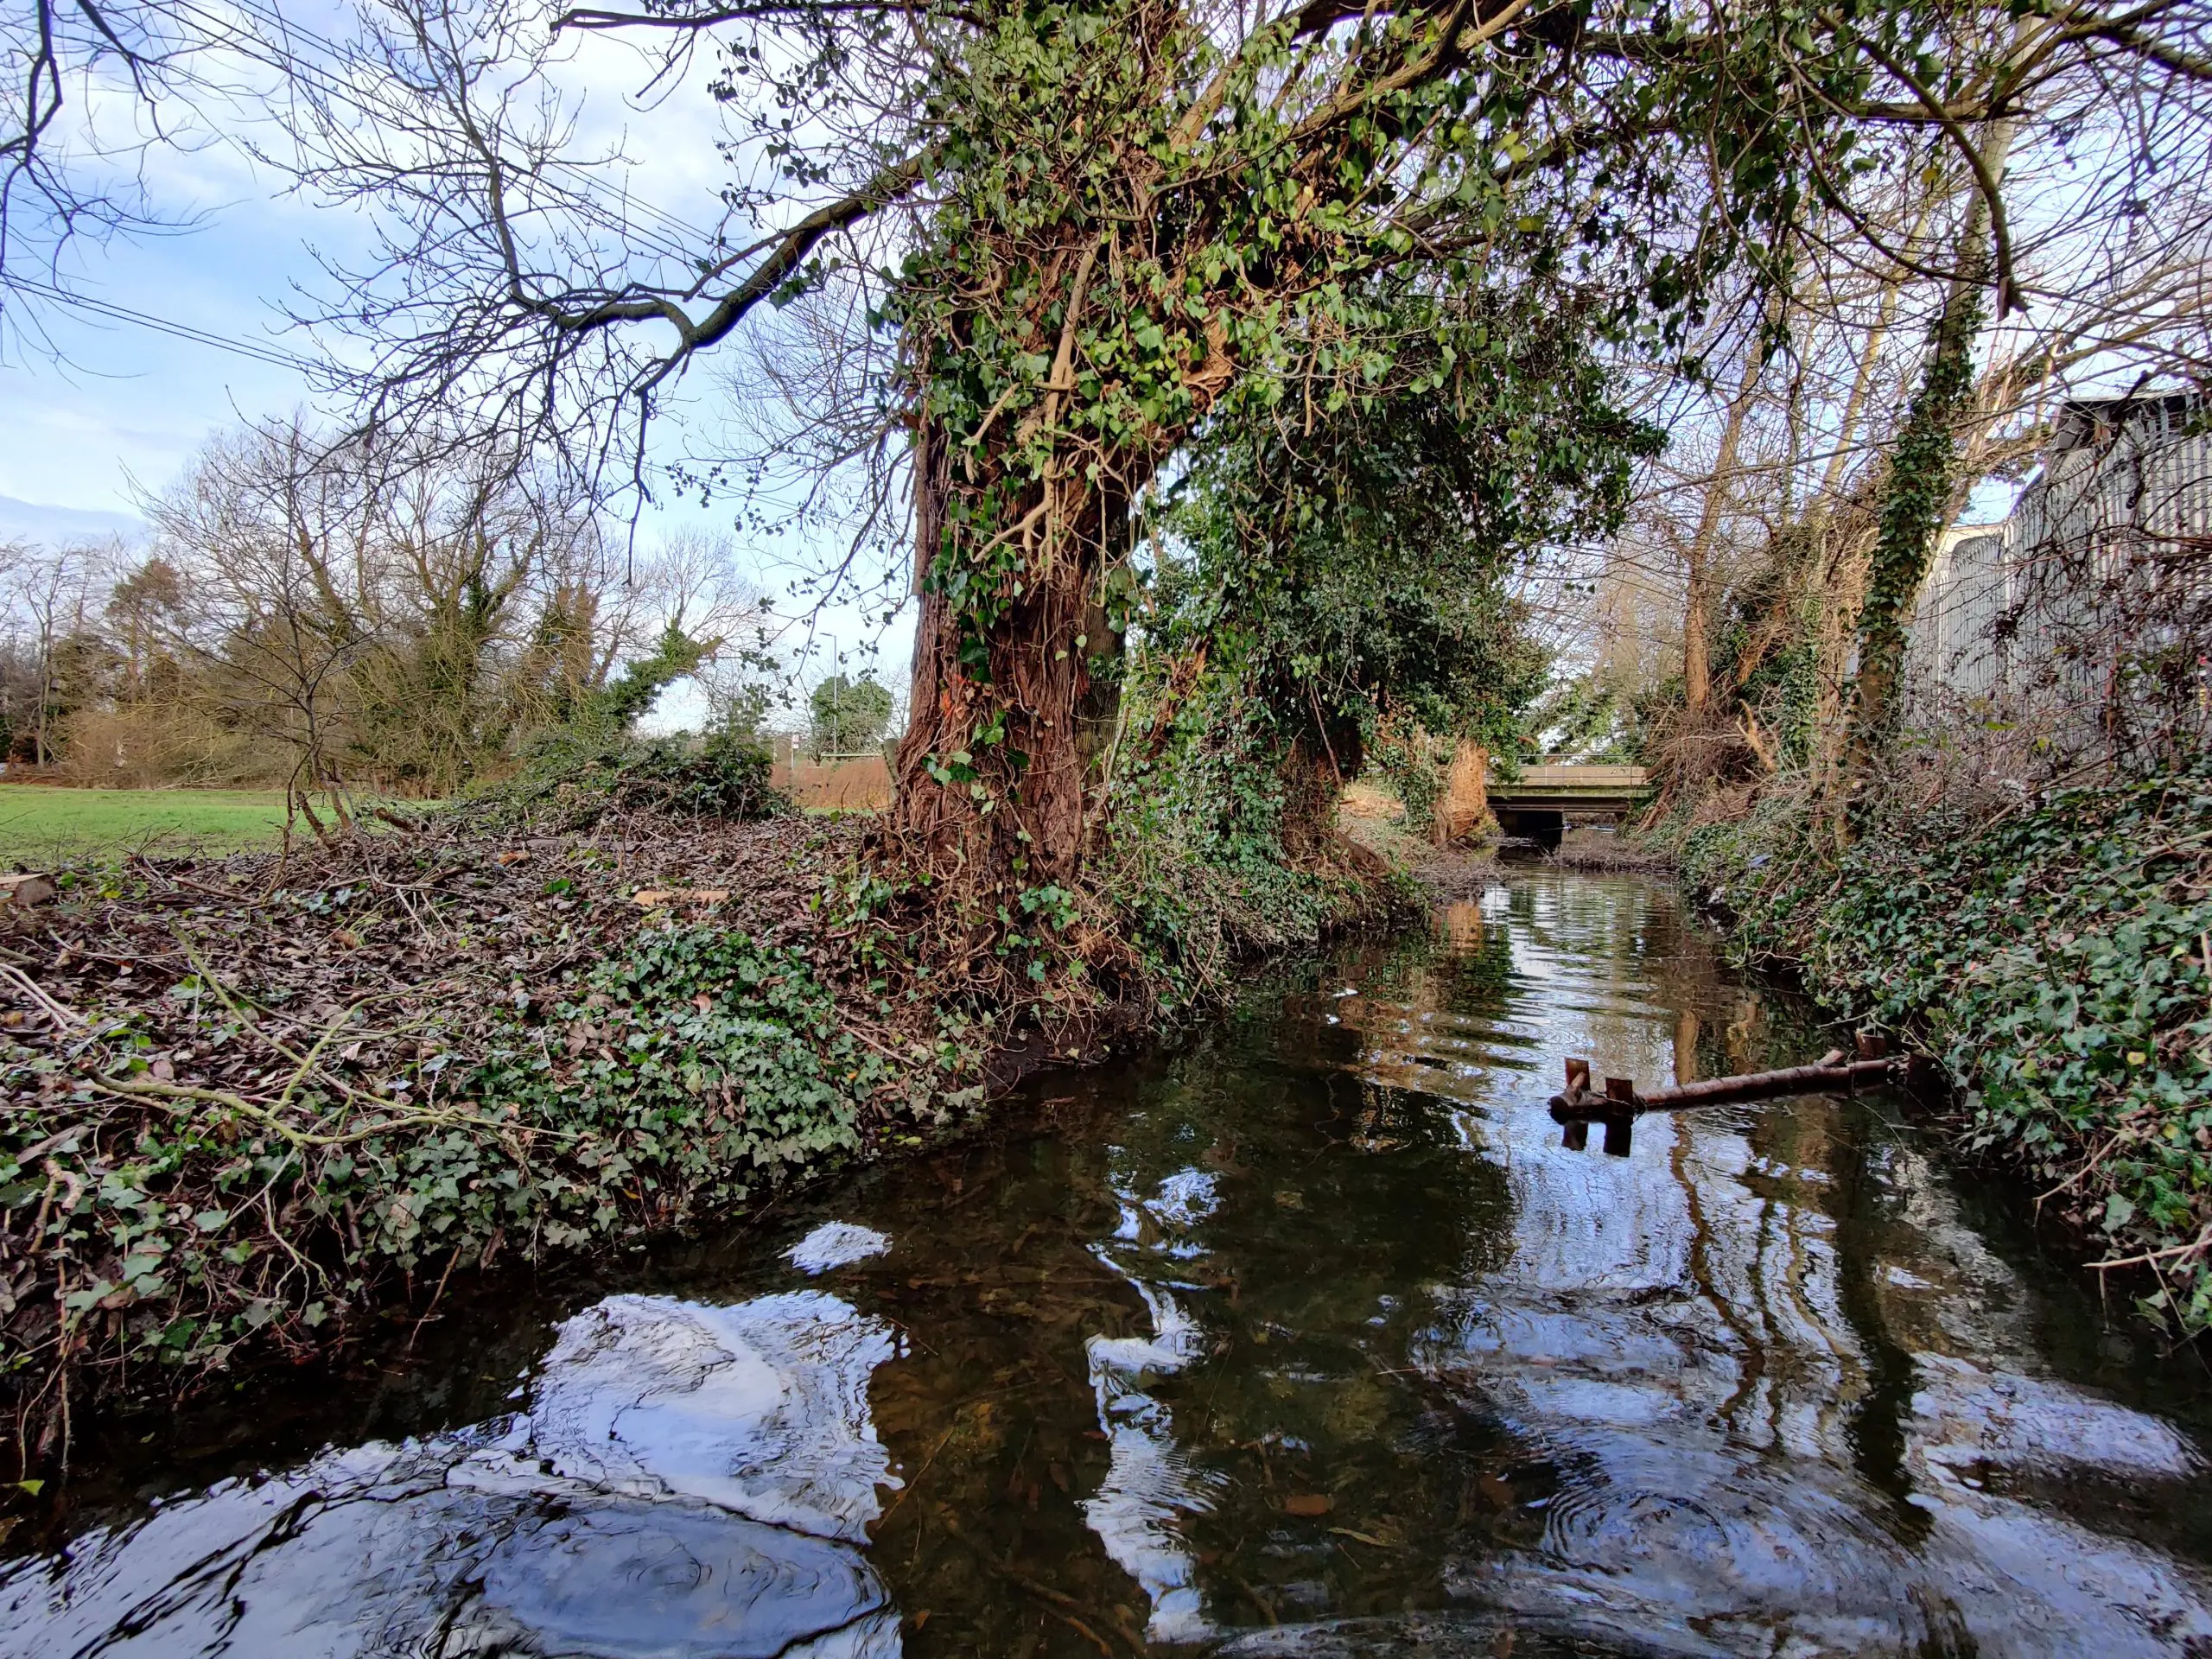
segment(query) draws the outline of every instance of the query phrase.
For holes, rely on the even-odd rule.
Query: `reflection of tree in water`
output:
[[[1478,1270],[1509,1246],[1503,1181],[1466,1160],[1433,1106],[1338,1071],[1222,1053],[1218,1038],[1120,1093],[1074,1104],[1065,1138],[978,1144],[938,1157],[876,1195],[899,1218],[904,1243],[891,1262],[859,1269],[856,1302],[913,1333],[906,1356],[878,1371],[871,1395],[877,1428],[908,1483],[877,1528],[874,1556],[906,1611],[912,1653],[1090,1651],[1088,1631],[1110,1643],[1196,1633],[1209,1620],[1246,1625],[1326,1605],[1364,1608],[1436,1598],[1440,1536],[1465,1516],[1503,1513],[1491,1436],[1430,1407],[1402,1370],[1408,1335],[1426,1316],[1420,1287]]]
[[[1157,1323],[1180,1322],[1192,1361],[1141,1383],[1159,1424],[1199,1478],[1203,1503],[1179,1523],[1199,1598],[1217,1623],[1251,1624],[1326,1610],[1356,1611],[1435,1597],[1442,1536],[1479,1494],[1497,1449],[1494,1433],[1435,1412],[1403,1370],[1409,1338],[1429,1317],[1427,1287],[1480,1271],[1510,1249],[1511,1208],[1498,1172],[1467,1160],[1437,1103],[1347,1073],[1249,1066],[1216,1073],[1202,1094],[1168,1095],[1121,1128],[1113,1172],[1123,1209],[1118,1235],[1101,1253],[1160,1299]]]
[[[1093,1332],[1129,1331],[1142,1321],[1141,1302],[1089,1249],[1117,1216],[1095,1133],[1114,1101],[1089,1100],[1061,1118],[1062,1135],[969,1141],[896,1173],[873,1193],[870,1211],[895,1221],[900,1246],[890,1259],[853,1273],[855,1302],[895,1321],[909,1336],[905,1354],[876,1371],[870,1393],[875,1427],[906,1484],[874,1529],[872,1556],[906,1614],[909,1655],[1120,1653],[1141,1630],[1148,1608],[1139,1589],[1102,1549],[1078,1503],[1106,1478],[1109,1450],[1098,1427],[1084,1344]]]

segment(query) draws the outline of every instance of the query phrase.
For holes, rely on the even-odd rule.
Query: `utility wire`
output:
[[[601,175],[584,164],[556,157],[548,159],[546,168],[575,181],[570,187],[540,181],[603,225],[640,244],[657,255],[688,264],[716,245],[718,236],[607,181]],[[323,95],[373,121],[383,121],[390,111],[339,73],[346,63],[346,49],[331,38],[286,17],[258,0],[235,0],[238,10],[275,31],[275,41],[249,36],[232,41],[234,47],[280,74],[296,75],[317,86]],[[182,9],[195,14],[211,29],[222,25],[222,19],[187,0]],[[662,228],[658,236],[630,221],[637,218],[655,222]],[[326,61],[316,62],[294,48],[303,41]]]
[[[57,288],[48,284],[9,273],[0,275],[0,285],[46,302],[57,303],[88,312],[110,320],[128,323],[275,366],[311,373],[326,366],[315,359],[278,347],[224,336],[190,325]]]
[[[548,188],[605,227],[643,245],[648,252],[689,265],[719,243],[720,237],[616,186],[584,164],[552,158],[547,167],[575,181],[569,187],[548,182]],[[372,121],[381,121],[387,112],[330,67],[344,63],[344,50],[336,42],[255,0],[234,0],[238,11],[276,31],[282,42],[304,41],[328,60],[321,64],[295,52],[272,49],[270,41],[233,35],[229,22],[187,0],[180,10],[194,14],[235,48],[279,73],[299,74],[331,99]],[[219,334],[184,322],[76,293],[12,273],[0,273],[0,285],[41,302],[60,304],[111,321],[135,326],[273,366],[313,374],[328,366],[315,359],[276,346]],[[659,227],[658,235],[632,222],[640,218]]]

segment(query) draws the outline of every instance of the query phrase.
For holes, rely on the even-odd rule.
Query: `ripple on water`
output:
[[[558,1473],[601,1491],[644,1497],[693,1497],[752,1518],[861,1544],[880,1507],[878,1487],[896,1484],[870,1419],[866,1389],[873,1370],[897,1353],[895,1333],[882,1321],[861,1316],[838,1297],[813,1290],[762,1297],[726,1308],[642,1295],[611,1297],[565,1323],[533,1389],[530,1452]]]
[[[127,1526],[80,1535],[60,1558],[17,1563],[0,1581],[0,1652],[33,1654],[344,1656],[517,1654],[863,1659],[897,1651],[896,1623],[880,1579],[857,1548],[891,1478],[866,1408],[868,1374],[897,1351],[890,1328],[833,1297],[808,1290],[720,1308],[655,1297],[615,1296],[564,1323],[533,1384],[529,1411],[454,1434],[329,1452],[266,1481],[231,1481]]]
[[[707,1510],[650,1504],[592,1508],[510,1534],[484,1563],[480,1590],[444,1634],[440,1657],[482,1653],[582,1654],[615,1659],[775,1659],[805,1642],[818,1654],[825,1635],[841,1637],[836,1652],[895,1651],[895,1618],[884,1619],[885,1591],[862,1559],[850,1549]]]

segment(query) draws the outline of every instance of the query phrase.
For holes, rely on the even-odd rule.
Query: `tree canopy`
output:
[[[1360,746],[1379,719],[1406,717],[1431,733],[1510,747],[1517,713],[1541,690],[1549,657],[1529,632],[1510,581],[1554,543],[1600,535],[1617,526],[1637,460],[1656,449],[1660,435],[1617,407],[1586,320],[1602,302],[1568,291],[1429,294],[1414,289],[1391,298],[1405,338],[1396,368],[1359,397],[1309,418],[1279,409],[1225,413],[1200,435],[1191,467],[1169,494],[1179,554],[1163,563],[1161,643],[1172,651],[1208,650],[1245,677],[1289,747],[1356,774]]]
[[[894,709],[893,695],[868,672],[850,677],[841,671],[826,677],[814,690],[809,699],[812,746],[817,756],[847,756],[868,753],[881,742]]]
[[[1786,292],[1814,256],[1878,264],[1983,289],[1999,319],[2031,302],[2001,182],[2010,132],[2024,118],[2064,120],[2116,86],[2200,94],[2212,81],[2199,0],[2105,7],[2065,0],[1774,0],[1750,8],[1707,0],[1313,0],[1254,8],[1218,0],[658,0],[547,15],[521,0],[377,0],[313,73],[291,78],[283,160],[307,190],[370,209],[383,240],[376,256],[342,269],[313,320],[354,341],[344,382],[378,429],[486,428],[542,449],[603,488],[640,482],[644,425],[704,363],[727,363],[789,414],[697,474],[741,489],[779,467],[858,477],[858,549],[905,518],[921,613],[890,835],[924,868],[1015,890],[1075,871],[1099,788],[1097,732],[1111,725],[1116,594],[1147,491],[1219,441],[1251,442],[1470,383],[1459,356],[1487,353],[1449,309],[1409,313],[1407,294],[1503,296],[1561,311],[1623,362],[1663,359],[1702,378],[1716,296]],[[703,73],[728,118],[726,214],[702,238],[612,207],[570,140],[573,111],[547,76],[567,41],[587,33],[640,41],[661,78]],[[1925,234],[1897,234],[1872,205],[1932,169],[1955,174],[1984,230],[1972,258],[1948,208]],[[1504,430],[1555,422],[1548,391],[1509,375],[1478,387]],[[1783,343],[1789,313],[1751,305],[1761,355]]]

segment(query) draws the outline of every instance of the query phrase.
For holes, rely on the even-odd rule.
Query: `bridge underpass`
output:
[[[1506,836],[1531,841],[1547,851],[1557,851],[1568,822],[1619,822],[1637,804],[1646,786],[1647,771],[1639,766],[1589,765],[1547,761],[1522,766],[1518,781],[1491,783],[1488,801]]]

